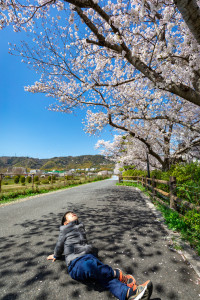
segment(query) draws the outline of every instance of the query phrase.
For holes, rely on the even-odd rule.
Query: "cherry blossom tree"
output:
[[[84,0],[55,1],[45,0],[31,1],[27,0],[22,2],[6,0],[1,2],[1,28],[12,22],[16,31],[22,28],[30,32],[35,39],[36,31],[36,20],[40,18],[40,25],[44,24],[41,40],[37,40],[35,53],[31,52],[28,58],[29,64],[33,63],[42,74],[40,82],[36,82],[28,91],[49,93],[60,100],[60,93],[64,95],[62,99],[66,108],[69,103],[69,109],[77,105],[85,92],[96,88],[99,94],[102,87],[113,85],[125,84],[129,81],[136,81],[138,77],[147,79],[147,89],[159,89],[163,94],[167,92],[180,97],[196,105],[200,105],[200,74],[199,67],[200,63],[199,46],[194,38],[176,6],[184,8],[183,1],[175,1],[149,0],[112,1]],[[196,16],[199,12],[199,0],[191,2],[196,5]],[[59,13],[55,21],[56,13],[51,10],[55,7]],[[60,49],[60,44],[65,44],[65,51]],[[57,36],[54,29],[52,34],[52,28],[57,30]],[[47,79],[51,73],[51,80]],[[46,61],[43,57],[46,52]],[[51,60],[48,64],[48,55]],[[54,59],[50,56],[54,53]],[[76,96],[74,101],[72,94]],[[80,25],[80,19],[83,24]]]
[[[177,130],[173,131],[174,130],[172,124],[162,129],[161,130],[161,126],[155,126],[155,122],[152,129],[151,136],[148,140],[148,144],[152,143],[151,144],[151,151],[147,148],[145,144],[138,139],[128,134],[123,134],[115,135],[113,142],[101,140],[97,141],[96,148],[102,148],[101,153],[109,158],[113,159],[118,167],[118,169],[124,166],[129,165],[135,165],[137,169],[146,170],[147,166],[147,154],[149,157],[149,161],[152,169],[162,169],[163,171],[167,171],[173,163],[188,161],[191,159],[197,158],[199,157],[199,146],[195,147],[199,144],[199,137],[192,139],[190,134],[186,138],[186,132],[184,132],[184,137],[177,134]],[[164,134],[160,134],[160,131],[165,131]],[[195,152],[196,148],[198,151]],[[150,130],[149,133],[150,136]]]
[[[136,169],[146,170],[147,166],[147,150],[144,144],[127,134],[121,135],[123,134],[119,134],[115,135],[112,142],[111,141],[99,140],[96,145],[96,149],[101,148],[101,154],[104,155],[115,162],[116,173],[121,169],[127,166],[135,165]],[[161,164],[157,160],[150,156],[150,164],[152,169],[162,169]]]
[[[2,28],[9,24],[13,24],[15,32],[22,29],[27,31],[30,38],[20,46],[14,46],[12,53],[20,55],[23,61],[34,68],[41,76],[40,80],[27,87],[27,91],[44,93],[58,101],[50,107],[56,111],[71,112],[80,107],[85,108],[90,107],[86,124],[86,131],[93,134],[108,125],[126,133],[134,139],[137,148],[142,147],[148,151],[154,163],[159,163],[162,169],[167,169],[172,161],[186,153],[194,146],[199,146],[199,116],[200,96],[200,60],[198,38],[195,34],[196,27],[192,29],[188,24],[191,18],[185,19],[184,12],[179,8],[180,1],[145,0],[115,1],[81,0],[59,1],[54,0],[22,1],[1,1],[1,18],[0,23]],[[198,16],[200,1],[192,0],[196,7],[196,14]]]

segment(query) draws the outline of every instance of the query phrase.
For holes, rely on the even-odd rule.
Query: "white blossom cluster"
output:
[[[151,170],[156,169],[168,170],[171,165],[177,162],[187,161],[189,157],[193,158],[195,153],[195,147],[192,146],[191,140],[192,140],[194,144],[197,139],[199,140],[199,137],[196,138],[195,136],[191,139],[191,135],[186,131],[181,132],[176,128],[171,131],[169,126],[162,129],[154,124],[149,132],[149,139],[146,143],[151,145],[150,149],[142,142],[137,137],[135,138],[128,134],[123,134],[115,135],[113,141],[109,141],[99,140],[96,145],[96,148],[101,148],[101,154],[106,156],[115,161],[117,170],[118,169],[128,165],[135,165],[137,169],[147,170],[147,156],[148,154]],[[166,134],[164,139],[162,134],[163,130]],[[152,155],[152,149],[157,155]],[[199,145],[197,148],[199,154]],[[168,136],[168,139],[165,137]],[[183,150],[187,149],[187,151]]]

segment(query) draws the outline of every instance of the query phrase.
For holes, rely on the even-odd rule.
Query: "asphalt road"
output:
[[[38,196],[28,200],[0,207],[0,299],[38,300],[42,299],[55,300],[71,300],[75,299],[92,300],[108,299],[115,298],[107,291],[103,291],[100,286],[89,284],[85,285],[71,279],[67,272],[65,262],[61,260],[53,263],[46,260],[47,256],[53,252],[58,235],[61,218],[65,210],[74,210],[79,216],[80,220],[84,222],[87,231],[88,240],[99,248],[99,257],[103,262],[122,269],[133,274],[139,284],[150,278],[154,285],[154,289],[151,300],[166,300],[170,299],[183,300],[200,300],[200,288],[197,284],[197,276],[193,269],[182,258],[178,253],[170,250],[166,239],[167,233],[155,217],[155,216],[138,191],[120,186],[115,186],[115,182],[111,180],[106,180],[48,194]]]

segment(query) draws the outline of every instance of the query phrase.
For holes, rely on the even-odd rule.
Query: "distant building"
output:
[[[10,174],[23,175],[21,174],[26,175],[27,173],[27,169],[23,167],[9,167],[7,170],[6,174]]]
[[[31,175],[39,175],[44,174],[44,171],[43,171],[39,169],[31,169],[29,173]]]
[[[88,172],[87,175],[90,176],[94,176],[92,177],[97,176],[97,174],[93,172]]]
[[[74,174],[74,170],[70,170],[65,172],[65,176],[69,175],[69,176]]]
[[[102,176],[108,175],[108,171],[106,170],[102,171],[101,171],[97,173],[97,175]]]

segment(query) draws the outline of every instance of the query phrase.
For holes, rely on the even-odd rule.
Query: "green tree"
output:
[[[21,176],[20,178],[20,182],[23,184],[25,184],[25,176]]]
[[[19,183],[19,179],[20,177],[18,175],[14,177],[14,183],[17,184]]]
[[[31,183],[32,179],[31,176],[28,176],[27,178],[27,182],[30,183]]]
[[[36,175],[34,178],[34,182],[39,182],[39,176]]]

